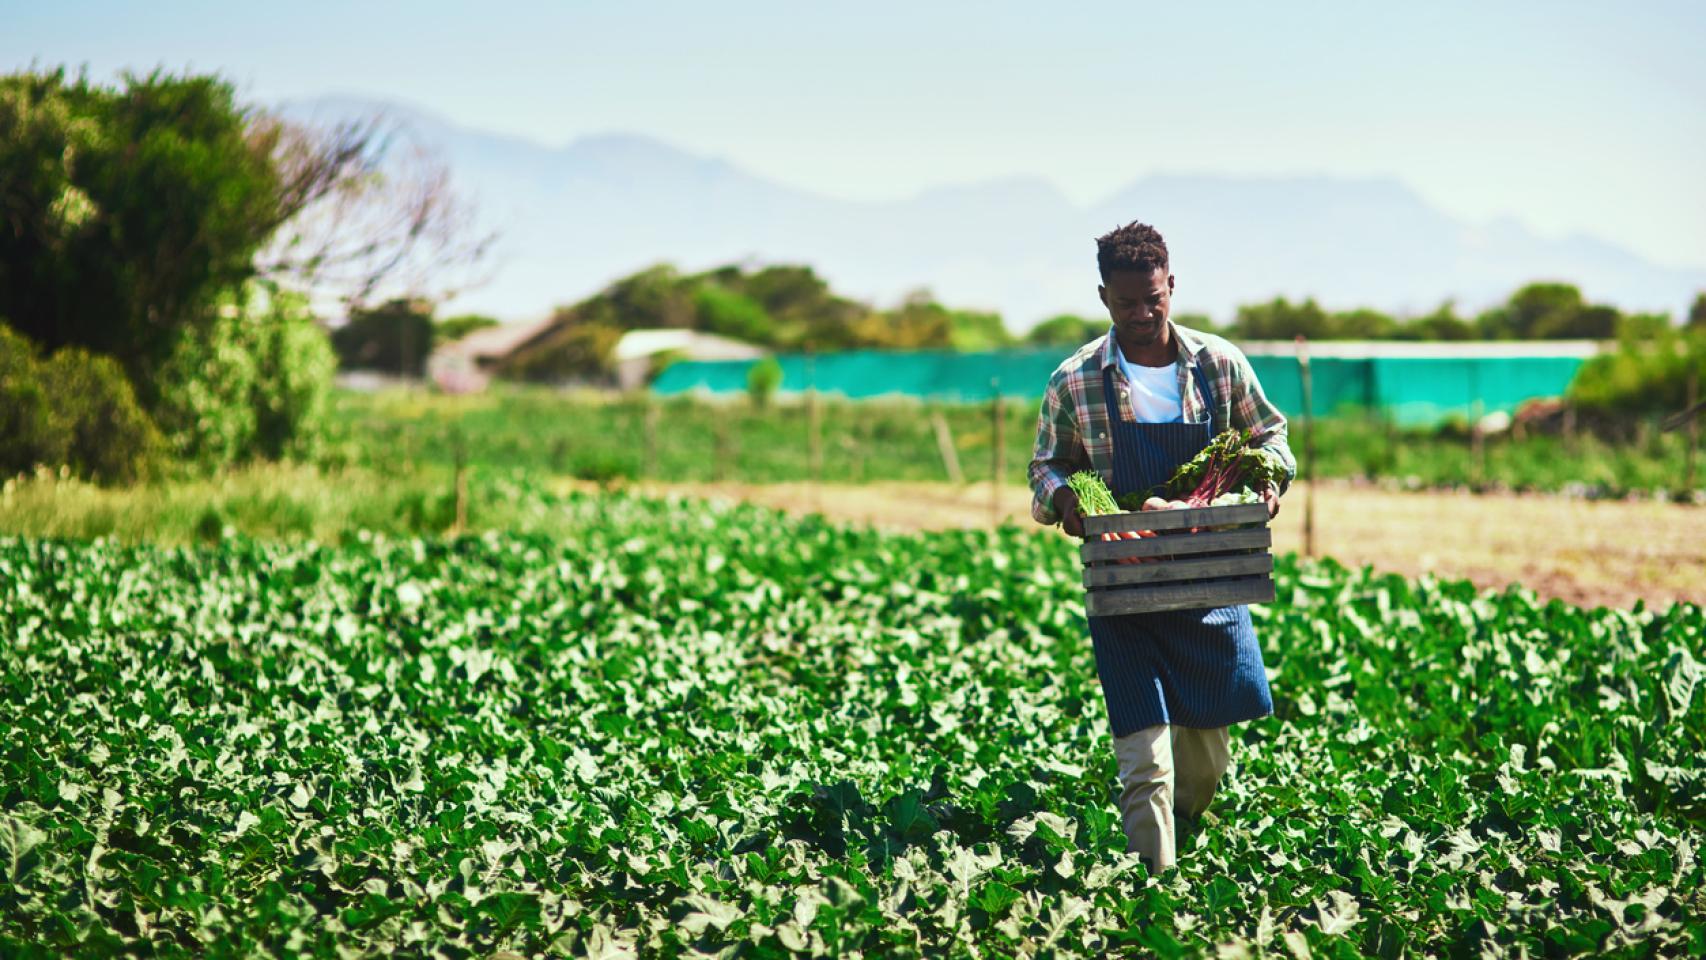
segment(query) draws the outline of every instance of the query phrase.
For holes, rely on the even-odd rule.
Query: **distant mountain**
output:
[[[1470,225],[1444,215],[1398,181],[1301,177],[1248,179],[1204,176],[1144,177],[1089,208],[1077,206],[1041,178],[1019,178],[931,189],[898,203],[862,203],[837,200],[767,181],[723,160],[696,156],[638,134],[584,137],[560,149],[454,125],[423,110],[368,99],[326,98],[280,106],[288,117],[320,121],[382,112],[398,124],[409,140],[444,156],[457,183],[501,236],[493,282],[458,298],[450,308],[526,320],[587,296],[617,277],[662,260],[692,271],[732,261],[809,263],[840,292],[887,304],[922,286],[956,307],[998,309],[1016,331],[1058,312],[1096,313],[1094,236],[1134,218],[1155,224],[1167,237],[1179,286],[1175,308],[1228,319],[1238,304],[1311,295],[1330,308],[1369,306],[1393,312],[1423,312],[1452,297],[1473,312],[1532,280],[1557,279],[1579,284],[1589,298],[1632,310],[1681,311],[1706,284],[1706,268],[1679,269],[1654,264],[1620,247],[1588,237],[1539,238],[1512,220]]]

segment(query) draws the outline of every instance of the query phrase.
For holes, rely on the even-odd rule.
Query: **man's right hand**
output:
[[[1078,496],[1070,487],[1063,485],[1056,489],[1052,497],[1054,509],[1061,518],[1062,528],[1068,535],[1082,539],[1085,535],[1082,512],[1080,511]]]

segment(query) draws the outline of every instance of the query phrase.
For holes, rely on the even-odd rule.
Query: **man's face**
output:
[[[1148,273],[1133,271],[1114,271],[1098,291],[1122,342],[1135,346],[1144,346],[1157,342],[1170,311],[1170,297],[1173,287],[1173,278],[1163,266]]]

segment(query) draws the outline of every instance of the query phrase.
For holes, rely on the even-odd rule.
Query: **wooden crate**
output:
[[[1242,504],[1186,510],[1130,512],[1084,518],[1086,539],[1081,548],[1086,592],[1086,613],[1091,616],[1151,612],[1269,602],[1275,598],[1268,510],[1266,504]],[[1159,535],[1144,539],[1102,540],[1102,533],[1153,530]],[[1120,563],[1131,557],[1145,560],[1141,563]]]

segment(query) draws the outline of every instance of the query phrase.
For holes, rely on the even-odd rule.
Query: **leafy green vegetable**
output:
[[[1162,488],[1169,499],[1181,499],[1195,506],[1209,505],[1226,494],[1246,490],[1258,493],[1266,487],[1279,488],[1286,481],[1286,470],[1277,457],[1251,444],[1251,430],[1228,430],[1219,433],[1190,461],[1180,466]]]
[[[1056,538],[1014,528],[901,536],[697,501],[578,495],[539,501],[572,523],[573,536],[496,535],[437,541],[360,536],[338,545],[258,543],[235,536],[196,550],[0,538],[0,956],[779,956],[1432,955],[1687,956],[1703,943],[1706,699],[1699,690],[1706,617],[1700,606],[1583,611],[1516,587],[1500,593],[1277,557],[1277,603],[1253,608],[1275,694],[1276,716],[1234,729],[1234,765],[1203,825],[1182,827],[1180,873],[1153,881],[1122,848],[1114,763],[1084,620],[1078,556]]]
[[[1087,516],[1105,515],[1120,512],[1121,508],[1099,474],[1093,471],[1079,471],[1068,477],[1067,484],[1077,494],[1080,511]]]

